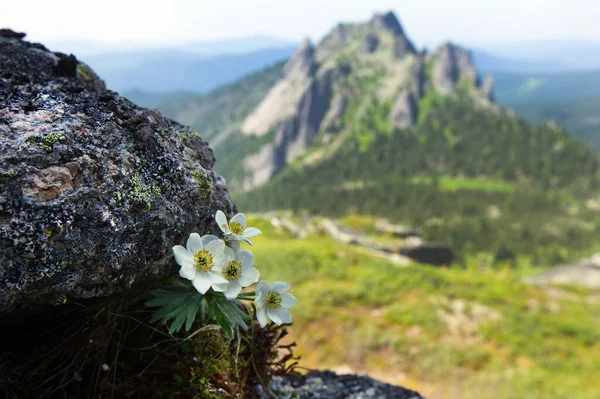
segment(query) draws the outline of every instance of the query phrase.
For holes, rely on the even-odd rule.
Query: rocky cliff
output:
[[[231,214],[235,207],[228,194],[223,178],[211,170],[215,160],[212,151],[204,140],[189,129],[163,117],[160,113],[139,108],[117,94],[106,90],[103,83],[92,70],[71,55],[50,52],[43,46],[22,40],[24,35],[6,30],[0,32],[0,315],[18,310],[29,310],[66,301],[104,296],[126,290],[133,285],[173,274],[176,270],[171,261],[170,247],[179,243],[192,231],[214,232],[213,216],[217,208]]]
[[[284,76],[268,93],[261,102],[246,118],[242,125],[241,133],[251,136],[263,136],[271,134],[272,138],[254,153],[247,154],[243,161],[245,172],[242,185],[245,190],[264,184],[286,165],[300,158],[313,147],[328,143],[336,137],[342,120],[349,111],[348,100],[353,100],[355,107],[349,112],[359,112],[371,103],[383,104],[391,101],[393,105],[389,111],[389,123],[393,129],[408,129],[416,123],[419,110],[418,104],[425,90],[431,90],[443,96],[450,96],[460,85],[483,105],[491,105],[492,82],[487,80],[482,84],[468,52],[452,44],[445,44],[430,54],[418,53],[394,14],[390,12],[376,15],[369,21],[361,24],[339,24],[315,47],[306,39],[284,68]]]

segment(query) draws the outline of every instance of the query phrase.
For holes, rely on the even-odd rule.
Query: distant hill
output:
[[[600,69],[591,71],[555,73],[536,73],[530,74],[498,72],[493,74],[495,85],[495,98],[501,104],[512,106],[518,103],[525,103],[572,100],[600,96]]]
[[[489,43],[478,48],[485,49],[485,51],[498,57],[535,62],[543,62],[551,64],[564,70],[579,71],[600,69],[600,40],[564,39],[566,40],[551,40],[505,44],[501,44]]]
[[[539,101],[529,103],[525,102],[521,102],[511,105],[517,114],[535,123],[539,123],[545,121],[554,121],[567,128],[573,135],[581,140],[597,151],[600,150],[600,96],[586,98],[561,101],[556,100],[544,102]]]
[[[249,53],[208,56],[169,50],[154,52],[119,53],[89,56],[82,59],[102,76],[110,89],[122,92],[137,90],[154,93],[180,91],[201,93],[229,83],[243,76],[271,65],[289,57],[294,51],[294,47],[282,47],[284,48],[264,49]]]
[[[243,54],[268,49],[290,47],[297,46],[296,42],[265,35],[255,35],[244,37],[217,40],[199,41],[190,41],[179,43],[163,44],[127,42],[110,42],[75,40],[52,40],[43,42],[46,46],[54,51],[77,54],[78,57],[85,57],[112,54],[145,53],[176,52],[193,54],[213,57],[219,55]]]
[[[251,110],[255,108],[270,89],[283,75],[283,61],[263,70],[249,75],[231,84],[215,89],[205,95],[191,94],[182,92],[176,93],[154,94],[138,92],[133,92],[130,99],[135,102],[158,108],[166,115],[185,124],[193,127],[201,133],[203,138],[217,144],[234,132],[239,130],[241,121]]]
[[[498,103],[514,110],[516,114],[534,123],[540,123],[546,121],[553,121],[565,127],[573,136],[578,138],[596,150],[600,149],[600,69],[593,71],[580,71],[557,73],[533,73],[529,74],[500,72],[492,73],[495,81],[495,98]]]
[[[526,73],[548,73],[569,71],[569,67],[558,62],[547,60],[536,60],[518,59],[496,55],[484,50],[477,49],[472,51],[473,62],[481,73],[494,74],[499,72]]]

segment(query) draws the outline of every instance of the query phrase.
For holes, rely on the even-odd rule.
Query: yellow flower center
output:
[[[243,233],[244,229],[244,228],[240,223],[234,222],[230,222],[229,225],[229,230],[234,234],[238,235]]]
[[[196,252],[193,256],[197,270],[207,272],[213,268],[214,264],[212,254],[208,250],[204,249],[203,250]]]
[[[281,305],[282,299],[280,294],[276,291],[269,291],[266,297],[266,304],[268,308],[272,309],[276,309],[280,307],[281,307]]]
[[[225,279],[229,281],[235,281],[237,280],[241,277],[242,273],[242,267],[241,263],[235,260],[233,260],[228,263],[228,265],[223,269],[222,273]]]

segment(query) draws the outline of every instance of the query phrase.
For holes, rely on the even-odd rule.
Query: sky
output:
[[[0,26],[27,33],[30,40],[43,42],[61,40],[101,41],[105,42],[169,44],[243,37],[260,34],[296,41],[306,37],[317,40],[327,33],[338,21],[355,22],[367,20],[373,13],[391,10],[396,13],[409,36],[418,46],[432,46],[448,40],[463,44],[476,45],[490,43],[513,43],[531,41],[565,39],[581,39],[600,40],[600,3],[596,0],[348,0],[106,0],[85,1],[76,0],[0,0]]]

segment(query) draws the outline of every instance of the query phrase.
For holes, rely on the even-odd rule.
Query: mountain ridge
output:
[[[482,252],[491,263],[531,264],[559,263],[594,247],[593,232],[600,223],[595,206],[600,181],[598,156],[554,123],[531,125],[495,103],[492,80],[482,78],[467,50],[449,42],[429,53],[416,48],[399,22],[390,24],[390,15],[379,14],[362,24],[339,23],[318,43],[304,42],[292,59],[187,103],[171,104],[167,115],[191,125],[212,144],[217,162],[214,168],[227,178],[232,195],[244,210],[259,211],[282,209],[339,217],[352,213],[384,217],[422,230],[424,239],[449,244],[460,258]]]
[[[451,43],[444,44],[431,53],[418,52],[406,34],[399,21],[392,12],[376,15],[365,24],[339,24],[314,47],[308,40],[304,42],[284,67],[284,76],[270,91],[256,108],[247,117],[242,124],[242,134],[261,136],[275,131],[273,141],[262,146],[260,150],[247,156],[243,161],[244,169],[248,172],[242,183],[245,190],[260,186],[265,183],[290,163],[303,156],[313,145],[320,135],[332,139],[349,106],[364,108],[365,104],[349,104],[356,99],[356,91],[365,90],[364,85],[373,83],[370,92],[374,102],[382,103],[391,102],[388,116],[393,128],[408,128],[416,123],[419,103],[425,91],[431,88],[442,95],[450,95],[459,84],[471,87],[472,95],[478,98],[480,105],[492,106],[492,81],[481,80],[467,51]]]

